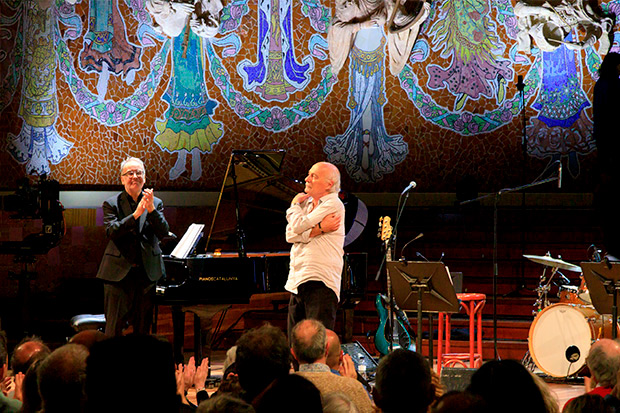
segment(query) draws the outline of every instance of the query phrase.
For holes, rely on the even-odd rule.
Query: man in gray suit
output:
[[[121,164],[121,181],[124,186],[124,191],[106,200],[103,205],[104,224],[109,241],[96,278],[104,279],[104,308],[106,320],[106,335],[119,336],[128,322],[134,326],[134,332],[148,334],[152,321],[155,284],[165,273],[159,240],[168,234],[169,227],[163,213],[163,202],[155,197],[152,189],[143,189],[145,181],[145,170],[143,162],[137,158],[129,158]]]

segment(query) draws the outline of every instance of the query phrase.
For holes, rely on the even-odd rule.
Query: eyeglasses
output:
[[[140,177],[144,176],[145,172],[144,170],[131,170],[122,174],[122,176],[133,176]]]

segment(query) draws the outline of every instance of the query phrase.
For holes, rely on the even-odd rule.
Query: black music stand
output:
[[[422,312],[432,313],[436,312],[455,313],[459,311],[459,303],[452,282],[445,264],[441,262],[411,261],[388,261],[387,269],[391,282],[394,300],[399,307],[404,310],[417,310],[417,324],[416,351],[422,354]],[[433,328],[431,320],[429,336],[429,357],[432,362],[432,340]]]
[[[620,263],[612,263],[608,261],[602,262],[584,262],[580,263],[590,295],[591,300],[593,305],[599,314],[612,314],[612,339],[616,339],[618,335],[617,329],[618,311],[618,292],[620,289]]]

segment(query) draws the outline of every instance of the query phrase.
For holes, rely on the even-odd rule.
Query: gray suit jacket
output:
[[[103,205],[104,219],[104,224],[109,241],[96,277],[108,281],[119,281],[123,279],[134,265],[143,265],[149,280],[158,281],[165,273],[159,240],[168,234],[169,226],[163,214],[163,202],[158,198],[153,199],[155,208],[150,214],[146,211],[141,215],[137,223],[132,215],[134,211],[129,204],[129,195],[124,191],[106,200]]]

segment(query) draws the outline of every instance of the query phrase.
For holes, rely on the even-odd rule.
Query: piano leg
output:
[[[343,316],[343,343],[348,343],[352,342],[353,336],[353,332],[354,308],[345,308],[342,310]]]
[[[185,318],[184,313],[180,305],[172,305],[171,308],[173,328],[173,351],[174,359],[176,364],[184,363],[183,344],[184,346],[184,334]]]

